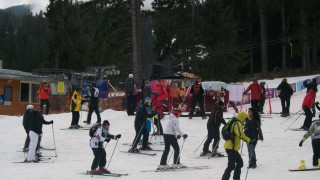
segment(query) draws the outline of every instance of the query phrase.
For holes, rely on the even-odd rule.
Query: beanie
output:
[[[245,112],[241,112],[237,114],[239,115],[236,116],[236,120],[237,119],[242,123],[249,117],[247,113]]]
[[[110,125],[109,121],[108,120],[104,120],[103,123],[103,125]]]
[[[145,103],[146,103],[150,104],[151,102],[151,98],[150,97],[146,97],[145,99]]]
[[[33,109],[35,107],[33,105],[29,105],[25,108],[28,110]]]

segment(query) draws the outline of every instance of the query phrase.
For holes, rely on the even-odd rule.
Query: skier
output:
[[[199,78],[197,78],[195,82],[192,86],[190,90],[190,92],[192,95],[192,103],[189,115],[189,119],[192,119],[194,112],[195,107],[197,104],[197,103],[199,104],[201,113],[202,119],[206,119],[204,107],[204,94],[205,92],[201,84],[201,79]]]
[[[300,129],[308,130],[309,129],[312,122],[312,114],[311,109],[314,103],[315,97],[315,93],[313,89],[310,89],[308,93],[306,95],[303,101],[302,108],[304,110],[306,118],[305,119],[304,123],[301,127]]]
[[[154,119],[154,123],[157,129],[157,131],[153,134],[156,135],[163,135],[163,130],[161,122],[161,117],[163,117],[162,106],[161,102],[159,98],[158,93],[159,92],[155,91],[153,93],[152,91],[151,101],[152,99],[151,104],[153,110],[154,108],[154,111],[158,114]]]
[[[310,89],[314,89],[313,90],[316,94],[318,90],[317,87],[317,79],[315,78],[313,78],[311,82],[310,79],[306,80],[303,82],[303,87],[304,85],[307,89],[307,93],[308,93]],[[315,105],[313,105],[312,108],[312,117],[315,117],[315,113],[316,113],[315,109]]]
[[[241,169],[243,166],[243,161],[241,156],[238,151],[239,151],[241,144],[241,139],[246,142],[249,143],[253,143],[244,133],[242,129],[242,126],[245,120],[249,117],[247,113],[243,112],[241,112],[235,117],[237,121],[234,122],[231,127],[231,133],[234,134],[234,140],[226,140],[224,146],[228,155],[228,167],[226,168],[224,173],[222,177],[222,180],[228,180],[232,171],[234,170],[233,180],[238,180],[240,179]]]
[[[265,84],[267,83],[263,82],[260,82],[260,86],[262,87],[262,90],[260,94],[259,109],[261,114],[264,114],[263,109],[265,104],[266,96],[266,91]]]
[[[149,107],[147,111],[148,114],[146,124],[148,133],[150,133],[152,128],[152,117],[158,118],[157,117],[157,116],[151,108],[151,100],[148,96],[147,98],[145,98],[144,102],[149,104]],[[138,138],[142,140],[142,143],[144,139]],[[139,135],[142,136],[142,134]]]
[[[135,89],[135,85],[133,77],[133,74],[129,74],[128,78],[125,85],[126,85],[125,87],[125,91],[127,99],[127,114],[130,115],[134,115],[135,108],[136,102]]]
[[[187,134],[183,134],[181,130],[180,130],[178,118],[180,117],[181,112],[179,108],[174,108],[172,112],[169,117],[169,121],[164,131],[164,135],[165,149],[162,155],[161,160],[159,167],[159,169],[167,169],[171,167],[167,164],[167,157],[170,151],[170,146],[172,146],[174,150],[173,168],[182,168],[187,167],[180,163],[180,150],[179,145],[177,139],[181,138],[181,136],[182,136],[184,140],[189,136]]]
[[[246,90],[245,90],[243,94],[245,94],[249,92],[250,90],[251,92],[251,106],[257,110],[259,113],[259,108],[260,94],[262,91],[262,87],[261,87],[256,79],[254,79],[252,84],[250,84]]]
[[[80,115],[79,113],[81,105],[87,100],[84,100],[81,95],[81,88],[76,88],[72,96],[72,100],[70,104],[70,109],[72,113],[72,119],[71,126],[68,128],[72,129],[76,128],[80,128],[79,121]]]
[[[30,142],[29,131],[30,131],[29,126],[30,121],[31,117],[31,113],[32,113],[34,107],[32,106],[34,105],[29,105],[26,107],[26,111],[23,117],[23,126],[27,134],[27,135],[24,146],[23,151],[23,152],[27,152],[29,147]]]
[[[141,152],[136,148],[139,141],[140,134],[142,134],[144,138],[142,148],[139,149],[144,150],[153,150],[148,146],[149,134],[147,129],[146,120],[147,122],[147,117],[152,117],[152,115],[148,115],[149,104],[145,102],[145,103],[138,108],[136,116],[134,125],[135,127],[136,135],[133,141],[132,146],[129,150],[128,152],[133,153],[137,153]]]
[[[40,146],[40,145],[38,142],[39,136],[43,135],[42,134],[42,125],[44,124],[48,125],[49,124],[53,124],[53,120],[49,121],[45,121],[42,115],[39,111],[35,110],[34,109],[31,113],[29,125],[28,130],[29,128],[29,135],[30,141],[28,154],[26,159],[25,162],[37,162],[40,160],[36,158],[36,151],[37,145]]]
[[[285,78],[283,78],[282,81],[276,89],[281,91],[279,95],[279,97],[281,101],[282,109],[281,116],[284,117],[289,116],[290,114],[290,99],[293,93],[293,90],[291,86],[287,83],[287,79]]]
[[[320,127],[320,119],[314,120],[310,128],[307,132],[303,137],[299,144],[300,148],[301,147],[303,143],[307,138],[311,136],[313,152],[313,166],[320,166],[319,162],[320,162]]]
[[[249,137],[252,141],[252,143],[247,144],[248,151],[249,157],[249,168],[255,168],[257,167],[256,162],[256,157],[255,148],[257,144],[257,140],[259,139],[259,140],[263,141],[263,136],[261,128],[261,121],[259,113],[253,108],[249,108],[248,112],[249,118],[248,118],[245,120],[244,131],[247,137]]]
[[[89,106],[89,110],[86,123],[89,125],[91,122],[91,117],[94,110],[97,116],[97,123],[101,123],[101,118],[99,110],[98,103],[99,90],[96,86],[96,83],[93,82],[92,85],[92,89],[91,87],[89,95],[90,97]]]
[[[108,120],[104,120],[101,126],[95,130],[94,137],[93,136],[90,140],[90,146],[93,152],[94,156],[94,158],[91,167],[90,174],[97,174],[101,173],[110,174],[112,173],[106,169],[105,166],[107,162],[106,157],[106,153],[105,149],[103,145],[104,141],[109,142],[111,138],[117,140],[121,138],[121,134],[116,135],[112,135],[109,131],[110,124]],[[98,165],[99,167],[98,171],[97,169]]]
[[[47,82],[43,82],[45,83],[41,83],[40,87],[38,88],[37,93],[39,94],[40,98],[40,109],[41,107],[40,111],[42,114],[42,110],[45,103],[46,105],[46,115],[50,114],[49,113],[50,104],[49,101],[49,93],[51,93],[51,89],[48,87],[49,83]]]
[[[204,144],[203,149],[203,151],[200,156],[205,156],[209,154],[211,154],[211,156],[221,156],[221,153],[218,153],[217,150],[219,146],[220,136],[220,131],[219,129],[221,125],[221,123],[225,125],[226,125],[226,122],[223,117],[223,111],[224,103],[221,101],[219,101],[216,107],[215,106],[209,117],[207,124],[207,128],[208,132],[207,139]],[[214,141],[212,145],[212,151],[213,152],[209,151],[209,146],[212,140],[213,138],[214,140]]]

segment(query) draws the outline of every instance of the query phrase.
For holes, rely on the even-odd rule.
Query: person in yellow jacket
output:
[[[238,152],[241,146],[241,139],[246,142],[249,143],[251,142],[250,138],[247,137],[243,131],[242,127],[245,120],[249,117],[247,113],[243,112],[241,112],[235,117],[236,121],[231,125],[231,132],[234,136],[234,140],[226,140],[224,146],[225,149],[228,156],[228,167],[226,168],[224,173],[222,177],[222,180],[229,180],[232,170],[234,170],[233,180],[238,180],[240,179],[241,169],[243,166],[243,161],[241,156]]]
[[[79,113],[81,106],[86,100],[83,99],[81,95],[81,88],[76,88],[72,96],[72,100],[70,104],[70,109],[72,113],[72,119],[71,126],[68,128],[72,129],[76,128],[80,128],[80,125],[78,125],[79,121],[80,114]]]

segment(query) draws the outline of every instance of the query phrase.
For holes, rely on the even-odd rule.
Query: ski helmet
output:
[[[172,112],[173,114],[177,116],[177,115],[181,114],[181,110],[178,108],[174,108]]]

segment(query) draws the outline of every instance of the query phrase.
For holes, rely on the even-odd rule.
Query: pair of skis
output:
[[[175,168],[172,167],[163,169],[159,168],[158,168],[155,170],[146,170],[140,172],[160,172],[175,171],[191,170],[196,170],[209,169],[209,166],[193,166],[189,167]]]
[[[114,173],[106,174],[108,173],[103,173],[93,174],[89,172],[91,171],[88,171],[84,173],[79,173],[82,174],[94,176],[108,176],[115,177],[128,176],[128,173]]]

